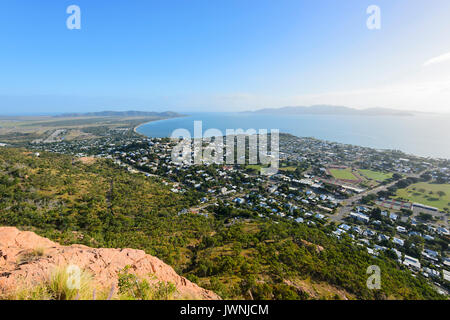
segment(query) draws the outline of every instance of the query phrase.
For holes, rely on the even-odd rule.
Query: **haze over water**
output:
[[[288,133],[300,137],[312,137],[325,140],[380,149],[394,149],[419,156],[450,159],[450,115],[427,115],[403,116],[347,116],[325,115],[287,115],[240,113],[192,113],[185,117],[164,120],[147,123],[137,128],[137,132],[150,137],[168,137],[176,129],[183,128],[189,130],[193,136],[194,121],[201,120],[203,125],[203,132],[211,128],[220,129],[225,135],[226,129],[278,129],[283,133]]]

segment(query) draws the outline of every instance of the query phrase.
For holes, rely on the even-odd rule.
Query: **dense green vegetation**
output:
[[[347,297],[372,299],[383,298],[431,299],[440,297],[421,276],[412,277],[409,271],[402,269],[392,257],[383,256],[380,260],[369,256],[365,248],[353,245],[349,239],[338,240],[327,235],[327,227],[302,225],[282,218],[262,219],[256,211],[232,208],[221,203],[208,209],[213,214],[208,217],[191,214],[178,214],[180,210],[197,204],[198,194],[190,193],[179,195],[170,192],[169,188],[156,179],[130,173],[106,160],[100,160],[87,164],[74,160],[69,156],[44,153],[38,157],[24,150],[0,147],[0,225],[10,225],[33,231],[63,244],[80,243],[95,247],[129,247],[141,249],[160,258],[174,267],[177,272],[226,298],[282,299],[331,298]],[[370,264],[381,267],[382,290],[370,290],[366,288],[367,268]],[[307,283],[328,284],[327,294],[312,297],[308,292]]]

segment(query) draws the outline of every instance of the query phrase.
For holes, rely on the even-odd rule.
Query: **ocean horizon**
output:
[[[173,131],[177,129],[187,129],[193,137],[194,131],[194,121],[202,121],[203,135],[207,129],[219,129],[224,135],[227,129],[253,129],[257,130],[262,129],[272,130],[277,129],[282,133],[286,133],[301,137],[310,137],[335,142],[379,149],[399,150],[405,153],[425,157],[450,159],[450,115],[436,115],[422,114],[411,116],[371,116],[337,115],[283,115],[271,114],[220,112],[188,113],[186,116],[148,122],[137,127],[135,131],[149,137],[170,137]]]

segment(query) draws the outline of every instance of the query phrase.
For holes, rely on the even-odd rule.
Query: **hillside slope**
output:
[[[255,210],[232,208],[221,203],[208,209],[211,214],[207,217],[196,214],[178,214],[182,209],[196,206],[201,195],[194,192],[175,194],[162,181],[139,174],[133,174],[105,159],[74,159],[70,156],[44,152],[38,156],[24,149],[0,148],[0,226],[11,226],[30,231],[64,245],[80,244],[95,248],[129,248],[140,249],[172,266],[176,272],[202,287],[213,291],[223,298],[232,299],[406,299],[442,299],[421,275],[414,277],[391,256],[371,257],[365,248],[355,245],[348,239],[339,240],[329,235],[331,230],[319,225],[311,226],[280,218],[262,219]],[[369,290],[366,285],[367,275],[366,270],[369,265],[378,265],[382,271],[382,290]],[[237,223],[229,223],[238,217]]]

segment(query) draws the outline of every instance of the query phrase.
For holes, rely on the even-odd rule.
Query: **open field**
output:
[[[332,168],[328,169],[330,173],[335,179],[342,180],[351,180],[355,181],[359,180],[352,172],[350,168],[340,169],[335,168]]]
[[[260,171],[263,166],[261,165],[246,165],[245,168],[247,169]]]
[[[404,189],[399,189],[397,192],[397,196],[408,200],[412,202],[415,202],[434,207],[444,210],[444,208],[450,208],[450,184],[436,184],[424,182],[413,184],[408,187]]]
[[[374,180],[377,181],[382,182],[386,180],[391,178],[393,174],[391,173],[385,173],[377,171],[368,170],[364,169],[360,169],[358,170],[361,174],[361,175],[368,179]]]
[[[280,167],[279,170],[282,171],[294,171],[298,168],[293,166],[292,166],[289,166],[285,167]]]
[[[110,130],[121,129],[119,130],[129,129],[130,134],[134,134],[132,129],[141,124],[152,121],[163,119],[167,117],[155,116],[102,116],[58,117],[44,116],[40,117],[34,116],[32,117],[0,117],[0,142],[10,144],[20,144],[34,142],[54,142],[62,140],[80,140],[91,139],[110,134]]]

